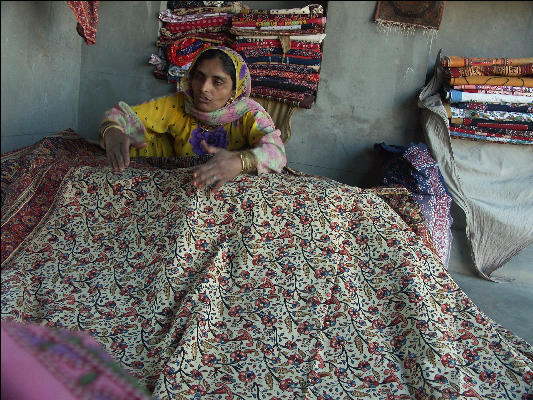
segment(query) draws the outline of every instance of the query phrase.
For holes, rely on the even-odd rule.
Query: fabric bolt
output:
[[[325,19],[320,19],[320,21],[312,23],[296,25],[278,26],[264,26],[256,27],[236,26],[232,26],[232,29],[241,31],[258,32],[286,33],[290,33],[294,34],[294,31],[310,31],[314,29],[319,29],[325,25]]]
[[[298,92],[303,92],[316,91],[318,88],[318,84],[314,83],[299,82],[299,81],[283,79],[284,78],[274,78],[254,77],[252,74],[252,86],[258,86],[275,87],[286,90],[290,90]]]
[[[149,393],[112,358],[96,340],[84,332],[50,328],[34,324],[3,320],[1,324],[2,340],[2,399],[33,399],[50,400],[54,399],[71,400],[77,399],[142,400],[150,399]],[[123,342],[117,340],[116,344],[123,347]],[[28,377],[32,379],[28,385]]]
[[[285,103],[294,105],[300,108],[310,109],[312,105],[316,98],[315,94],[313,92],[305,93],[297,93],[285,90],[274,88],[260,86],[256,86],[252,88],[252,96],[262,97],[263,98],[276,100]]]
[[[435,65],[435,75],[420,92],[418,105],[421,110],[421,122],[426,140],[433,156],[438,163],[443,176],[454,201],[465,212],[466,226],[466,236],[470,247],[473,265],[478,274],[488,280],[499,282],[511,279],[498,273],[500,268],[525,248],[533,243],[533,214],[529,212],[533,207],[533,177],[531,168],[522,168],[518,166],[533,165],[533,153],[529,145],[455,139],[451,134],[449,120],[440,95],[441,88],[446,81],[443,75],[439,52]]]
[[[489,89],[456,89],[454,86],[454,90],[460,90],[464,92],[471,93],[477,93],[496,94],[511,95],[518,96],[522,96],[533,97],[533,93],[529,92],[515,91],[493,90]]]
[[[227,7],[232,5],[232,1],[167,1],[167,8],[174,10],[185,9],[189,9],[205,8],[207,7],[212,8],[216,8]]]
[[[479,90],[492,90],[504,92],[514,92],[511,94],[528,95],[533,93],[533,88],[524,87],[510,86],[501,86],[479,85],[458,85],[453,87],[454,89],[459,90],[466,90],[470,89]]]
[[[445,97],[450,103],[467,102],[499,103],[523,104],[525,105],[529,104],[533,104],[533,97],[529,96],[522,96],[510,95],[496,94],[474,93],[470,93],[453,89],[445,92]]]
[[[512,122],[492,120],[471,118],[450,118],[450,123],[453,124],[467,125],[467,126],[487,128],[502,129],[507,129],[521,131],[529,131],[533,130],[533,122]]]
[[[201,20],[205,18],[224,18],[233,17],[233,14],[216,12],[196,14],[181,15],[177,15],[172,12],[172,10],[166,9],[166,10],[159,12],[159,19],[164,22],[175,23],[188,22],[192,21]]]
[[[505,111],[514,112],[529,113],[533,113],[533,105],[506,104],[493,104],[489,103],[469,102],[460,102],[458,103],[453,103],[453,106],[456,108],[476,110],[483,111]]]
[[[51,136],[28,148],[2,155],[2,285],[1,308],[3,317],[55,327],[89,332],[124,368],[149,390],[154,399],[231,398],[236,399],[323,398],[499,398],[504,388],[508,399],[523,399],[533,388],[532,346],[489,318],[458,286],[426,240],[420,207],[406,189],[373,190],[356,188],[331,179],[288,171],[270,176],[241,175],[214,194],[193,188],[190,168],[177,168],[174,158],[156,169],[149,159],[136,158],[124,173],[111,174],[103,150],[72,134]]]
[[[315,59],[322,59],[322,53],[316,51],[305,49],[291,49],[284,53],[282,47],[257,47],[255,48],[248,48],[240,50],[239,53],[244,57],[262,57],[283,55],[286,56],[292,56],[304,58]]]
[[[310,24],[325,25],[326,21],[326,17],[296,18],[298,19],[278,16],[274,18],[260,18],[242,19],[238,17],[234,16],[232,20],[232,26],[239,28],[251,27],[258,28],[290,27],[294,26]]]
[[[527,76],[533,74],[533,63],[516,66],[487,66],[477,65],[466,67],[450,67],[445,69],[445,74],[449,74],[452,78],[472,76]]]
[[[450,78],[448,83],[452,86],[469,84],[479,85],[502,86],[517,86],[533,88],[533,78],[521,77],[488,76],[471,76],[467,77]]]
[[[179,34],[170,34],[170,37],[166,36],[160,36],[156,42],[156,47],[162,47],[170,45],[178,40],[191,39],[201,40],[205,42],[222,45],[230,45],[233,40],[231,35],[226,32],[223,31],[219,32],[197,32],[195,33],[187,32]]]
[[[520,130],[501,128],[496,128],[480,126],[472,126],[450,122],[450,127],[454,126],[455,130],[471,131],[472,133],[479,132],[480,134],[485,133],[489,134],[505,136],[527,140],[531,140],[532,136],[532,130]]]
[[[296,56],[286,55],[288,56],[276,55],[270,56],[248,57],[243,57],[246,63],[252,64],[260,62],[265,63],[275,63],[296,65],[307,66],[313,66],[320,67],[321,63],[321,58],[311,58]]]
[[[282,35],[288,37],[292,41],[294,40],[307,42],[310,43],[322,43],[326,36],[325,33],[318,33],[314,34]],[[241,39],[260,40],[279,40],[281,36],[277,35],[262,34],[258,35],[249,34],[249,32],[245,32],[236,36],[237,40]]]
[[[482,66],[518,66],[533,63],[533,57],[517,58],[477,58],[454,56],[445,56],[440,60],[442,67],[459,67]]]
[[[473,118],[499,121],[518,122],[533,122],[533,113],[514,112],[502,111],[483,111],[474,109],[456,108],[451,105],[443,103],[449,118]]]
[[[79,35],[84,38],[86,44],[91,45],[95,44],[98,25],[98,13],[99,1],[67,1],[67,3],[74,13],[77,21],[76,29]]]
[[[281,9],[265,9],[261,10],[255,9],[248,9],[242,10],[243,15],[246,13],[254,15],[269,15],[273,16],[280,15],[295,15],[299,14],[304,15],[316,15],[323,14],[324,11],[322,5],[318,4],[311,4],[304,7],[299,8]]]
[[[250,64],[249,69],[252,76],[277,77],[297,80],[302,81],[307,81],[315,83],[319,83],[320,76],[318,72],[311,68],[301,66],[284,64]]]
[[[424,222],[430,234],[436,252],[444,265],[448,265],[452,242],[452,233],[451,228],[453,221],[450,210],[452,202],[451,196],[447,189],[437,163],[432,157],[426,145],[422,143],[410,143],[407,147],[387,145],[383,143],[376,143],[373,148],[385,159],[381,168],[380,185],[388,187],[398,185],[407,189],[416,200],[424,217]]]
[[[495,135],[491,135],[484,133],[475,133],[460,131],[462,132],[451,131],[450,136],[455,139],[462,139],[474,141],[480,141],[498,143],[514,144],[519,145],[530,144],[529,140],[520,139],[516,139],[504,136]]]
[[[315,41],[321,41],[320,36],[316,36],[324,33],[325,29],[323,25],[309,24],[312,26],[304,25],[299,26],[298,25],[299,29],[281,29],[271,30],[252,28],[251,29],[231,27],[230,33],[236,36],[252,36],[256,37],[258,36],[262,36],[270,38],[276,38],[282,35],[292,37],[307,36],[316,37]]]
[[[282,47],[281,41],[277,39],[239,39],[235,41],[236,44],[234,48],[239,52],[243,50],[252,48],[275,47]],[[320,43],[305,42],[305,41],[290,40],[290,49],[299,49],[312,50],[316,52],[320,52],[322,51]]]
[[[210,33],[223,33],[228,32],[228,25],[222,25],[220,26],[211,26],[185,30],[174,33],[170,32],[167,28],[163,27],[160,30],[160,38],[165,39],[163,40],[172,39],[176,40],[189,37],[190,35]]]
[[[216,27],[226,27],[228,30],[231,25],[231,17],[212,17],[208,18],[205,18],[198,20],[180,23],[166,23],[165,28],[171,33],[178,33],[198,29]]]
[[[229,4],[218,6],[207,6],[206,7],[204,3],[197,7],[167,7],[167,10],[163,10],[163,16],[168,15],[182,16],[199,14],[222,13],[228,13],[235,14],[239,13],[243,10],[244,4],[240,1],[233,1],[231,2],[225,2]]]
[[[472,127],[461,125],[450,124],[450,135],[457,137],[462,137],[474,140],[512,144],[528,145],[533,145],[533,131],[523,132],[525,131],[515,131],[499,129],[497,132],[491,132],[488,128]]]

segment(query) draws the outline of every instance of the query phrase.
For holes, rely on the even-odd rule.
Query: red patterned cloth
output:
[[[98,11],[99,1],[67,1],[67,3],[73,11],[78,22],[76,29],[79,35],[84,38],[86,43],[89,45],[95,44],[98,22]]]
[[[165,27],[169,32],[174,33],[178,33],[201,28],[216,27],[220,27],[224,26],[228,28],[228,30],[231,25],[231,14],[230,16],[214,17],[209,17],[193,21],[177,23],[166,23]]]

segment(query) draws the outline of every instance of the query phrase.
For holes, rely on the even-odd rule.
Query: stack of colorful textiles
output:
[[[504,143],[525,144],[533,144],[533,57],[525,58],[469,58],[453,56],[446,56],[441,59],[444,72],[443,103],[449,117],[450,135],[453,137]]]
[[[322,56],[322,42],[325,37],[325,29],[326,19],[322,5],[313,4],[302,8],[267,10],[244,10],[234,15],[230,32],[236,36],[233,48],[242,55],[250,70],[252,78],[252,96],[276,101],[303,108],[310,108],[315,99],[319,81],[319,75]]]
[[[193,60],[201,50],[213,44],[218,44],[230,46],[233,40],[233,36],[229,34],[233,16],[245,9],[241,2],[205,2],[175,1],[168,4],[175,8],[169,8],[159,13],[159,19],[163,22],[160,31],[160,35],[156,44],[158,48],[158,54],[152,54],[149,63],[155,66],[154,74],[157,78],[166,80],[170,83],[175,82],[184,75]]]

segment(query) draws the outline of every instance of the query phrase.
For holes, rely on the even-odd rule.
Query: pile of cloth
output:
[[[315,100],[319,82],[319,76],[322,57],[322,43],[325,37],[325,29],[326,19],[322,5],[312,4],[302,8],[262,10],[243,10],[233,16],[230,33],[236,36],[233,47],[242,56],[248,65],[252,78],[252,97],[274,100],[297,107],[309,109]]]
[[[523,144],[533,144],[533,57],[525,58],[473,58],[453,56],[444,56],[441,61],[443,69],[443,84],[442,97],[449,121],[450,135],[453,137],[504,143]]]
[[[176,82],[185,74],[194,58],[205,48],[214,44],[219,45],[230,46],[234,37],[229,33],[233,16],[245,9],[242,3],[238,1],[230,2],[219,1],[215,2],[208,2],[174,1],[167,4],[167,9],[159,13],[159,18],[162,23],[156,45],[159,54],[152,54],[149,61],[154,67],[154,74],[156,78],[166,80],[170,83]]]

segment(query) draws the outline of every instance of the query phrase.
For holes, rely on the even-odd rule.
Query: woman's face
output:
[[[232,80],[229,74],[223,69],[223,65],[221,60],[217,58],[203,60],[196,68],[191,83],[195,107],[200,111],[211,112],[223,107],[232,95],[233,90]]]

